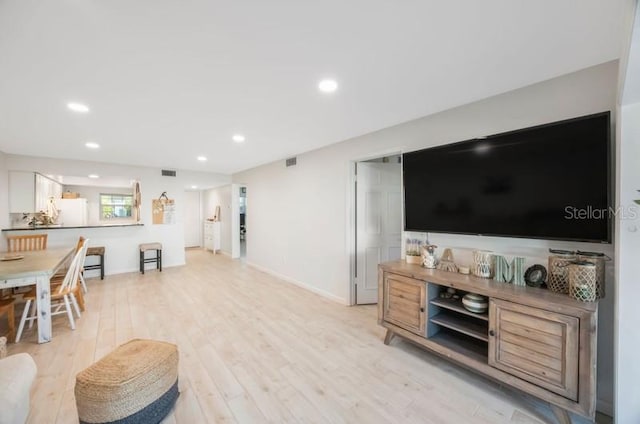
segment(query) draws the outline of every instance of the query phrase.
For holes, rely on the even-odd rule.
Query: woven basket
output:
[[[568,267],[570,263],[576,260],[576,256],[573,254],[556,254],[549,256],[548,269],[548,279],[547,286],[552,291],[565,294],[569,293],[569,269]]]
[[[99,361],[83,371],[76,376],[75,395],[80,423],[112,423],[151,422],[148,417],[157,417],[160,412],[165,413],[157,420],[153,418],[153,422],[159,422],[170,410],[177,397],[178,351],[175,345],[164,342],[135,339],[119,347]]]
[[[569,296],[580,301],[587,302],[596,301],[597,272],[596,271],[596,265],[590,262],[584,261],[576,261],[568,266],[569,270]]]

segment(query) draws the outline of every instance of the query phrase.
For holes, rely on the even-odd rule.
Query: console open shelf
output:
[[[462,336],[449,330],[443,329],[429,339],[429,340],[455,352],[459,353],[476,361],[480,364],[486,364],[488,359],[488,351],[487,344],[479,340]]]
[[[459,299],[436,298],[429,301],[430,304],[434,305],[476,318],[486,321],[490,320],[487,313],[475,313],[471,312],[464,308],[461,300]]]
[[[488,342],[488,323],[483,321],[470,320],[469,318],[462,317],[453,313],[442,312],[430,318],[430,322],[447,328],[485,342]]]

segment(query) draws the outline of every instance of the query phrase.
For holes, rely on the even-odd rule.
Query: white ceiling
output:
[[[0,0],[0,152],[227,173],[239,171],[560,75],[620,57],[625,7],[631,0],[450,0],[391,1],[387,0],[327,0],[314,2],[295,0],[190,0]],[[316,92],[316,84],[323,77],[335,77],[341,86],[332,96]],[[67,101],[81,101],[92,107],[89,115],[76,115],[64,108]],[[241,146],[230,141],[236,131],[245,134],[248,140]],[[82,145],[90,139],[101,143],[101,150],[89,151]],[[205,164],[195,160],[199,154],[210,158]]]

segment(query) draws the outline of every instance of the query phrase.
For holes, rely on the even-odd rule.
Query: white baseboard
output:
[[[139,267],[134,268],[128,268],[105,270],[105,277],[113,275],[129,273],[140,273]],[[187,262],[166,264],[163,261],[162,267],[163,269],[181,266],[185,266]],[[90,270],[85,272],[89,273],[88,278],[100,277],[100,270]],[[150,268],[145,268],[145,272],[150,271],[154,271],[156,268],[148,267]]]
[[[612,417],[614,416],[614,409],[613,404],[612,402],[600,399],[597,399],[596,406],[596,410],[609,416]]]
[[[275,277],[286,282],[297,286],[304,289],[312,292],[328,299],[346,306],[350,306],[349,305],[348,301],[340,297],[321,289],[312,286],[287,276],[278,273],[272,270],[253,263],[247,261],[246,264],[251,267]]]

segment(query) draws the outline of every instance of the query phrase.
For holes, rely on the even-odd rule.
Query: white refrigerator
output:
[[[56,205],[59,211],[58,223],[59,223],[66,227],[85,226],[87,225],[88,217],[88,207],[86,198],[78,198],[76,199],[59,199],[56,201]]]

